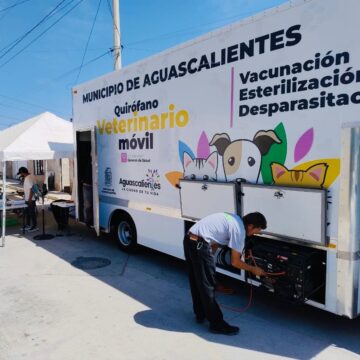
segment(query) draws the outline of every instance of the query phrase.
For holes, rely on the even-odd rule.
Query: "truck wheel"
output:
[[[131,217],[127,216],[121,216],[116,219],[114,229],[113,231],[119,247],[123,250],[127,252],[135,252],[137,247],[137,234],[135,225]]]

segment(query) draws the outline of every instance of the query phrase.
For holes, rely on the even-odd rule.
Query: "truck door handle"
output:
[[[205,191],[205,190],[209,189],[208,188],[207,184],[203,184],[201,188],[201,189]]]

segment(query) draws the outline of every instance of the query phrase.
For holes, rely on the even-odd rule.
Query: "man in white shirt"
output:
[[[228,335],[233,335],[239,333],[239,328],[231,325],[224,321],[222,312],[215,298],[215,261],[212,248],[220,246],[228,246],[231,250],[231,265],[236,268],[251,272],[257,276],[262,276],[266,273],[259,267],[250,265],[241,260],[242,253],[245,243],[246,236],[251,236],[260,233],[260,231],[266,228],[266,218],[260,213],[257,212],[248,214],[241,219],[238,215],[226,213],[216,213],[205,217],[194,224],[184,238],[184,249],[185,257],[188,267],[191,292],[193,303],[193,308],[197,321],[201,324],[206,318],[210,324],[210,331],[217,333]]]
[[[38,230],[37,226],[36,205],[35,196],[32,189],[35,183],[33,178],[28,171],[27,167],[20,167],[17,174],[23,177],[24,181],[23,185],[24,189],[24,194],[25,202],[28,206],[26,209],[26,223],[25,230],[30,231],[28,232],[33,232]]]

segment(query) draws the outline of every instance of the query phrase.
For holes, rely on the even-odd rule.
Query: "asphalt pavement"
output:
[[[240,334],[233,336],[218,335],[209,332],[206,324],[198,324],[194,321],[185,265],[183,261],[142,247],[136,255],[129,255],[120,251],[110,236],[103,235],[97,239],[92,229],[72,221],[69,228],[70,234],[48,240],[34,240],[33,236],[40,233],[28,233],[23,236],[17,227],[8,228],[5,247],[0,248],[0,360],[94,360],[207,359],[262,359],[360,359],[360,319],[350,320],[307,306],[295,306],[254,290],[251,307],[245,312],[240,311],[249,300],[249,286],[229,279],[222,280],[237,290],[234,295],[217,294],[227,321],[240,327]],[[56,234],[56,225],[50,212],[46,214],[46,233]]]

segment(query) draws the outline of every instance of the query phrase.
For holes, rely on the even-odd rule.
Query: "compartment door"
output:
[[[182,217],[194,220],[198,220],[205,216],[218,212],[228,212],[237,214],[240,207],[238,201],[239,196],[238,194],[239,186],[235,183],[230,183],[210,182],[191,180],[180,180],[180,191],[181,211]]]
[[[321,244],[326,244],[326,190],[320,189],[310,189],[260,185],[242,184],[242,216],[255,211],[262,213],[267,219],[267,228],[264,233],[284,238],[287,238]]]
[[[92,189],[93,195],[92,193],[93,203],[93,219],[94,219],[93,223],[95,231],[98,236],[100,235],[99,212],[99,192],[98,169],[98,152],[97,143],[98,145],[97,136],[97,129],[95,126],[91,132],[91,149],[92,173],[93,185]]]

